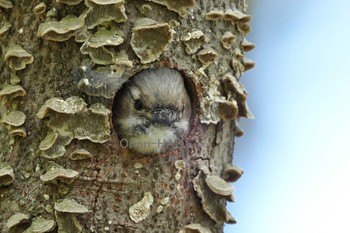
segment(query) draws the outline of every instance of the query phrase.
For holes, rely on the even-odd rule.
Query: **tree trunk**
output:
[[[235,125],[239,117],[251,117],[245,102],[247,93],[238,81],[243,72],[255,64],[244,59],[243,53],[255,47],[244,39],[249,30],[250,16],[243,13],[246,9],[245,0],[183,0],[179,1],[157,0],[146,1],[134,0],[86,0],[26,1],[0,0],[0,42],[1,46],[0,75],[1,120],[0,128],[0,232],[223,232],[223,224],[236,222],[225,208],[226,201],[233,201],[233,187],[228,183],[237,180],[243,172],[232,164],[233,144],[234,136],[240,136],[243,132]],[[162,154],[142,156],[131,152],[121,146],[117,134],[112,125],[112,109],[114,95],[125,81],[141,70],[164,66],[179,70],[183,74],[192,102],[192,115],[190,132],[178,146]]]

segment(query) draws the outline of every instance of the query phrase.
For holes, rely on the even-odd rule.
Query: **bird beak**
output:
[[[177,118],[176,116],[177,116],[176,112],[172,109],[169,109],[165,108],[163,109],[158,109],[153,112],[153,116],[152,119],[153,123],[170,127],[172,126],[174,122]]]

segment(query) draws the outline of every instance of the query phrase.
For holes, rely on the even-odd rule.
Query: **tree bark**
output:
[[[227,200],[232,201],[233,187],[228,183],[238,179],[242,173],[240,169],[231,165],[233,153],[233,138],[242,134],[236,123],[240,117],[251,117],[245,101],[247,93],[239,82],[242,73],[254,65],[251,61],[244,59],[244,53],[254,47],[243,38],[249,31],[250,16],[243,13],[246,9],[245,0],[184,0],[178,1],[156,0],[151,1],[121,0],[100,1],[96,0],[18,1],[0,0],[0,96],[1,100],[0,147],[0,228],[2,232],[223,232],[223,224],[236,222],[225,208]],[[181,144],[164,154],[148,156],[138,155],[121,146],[117,134],[112,125],[112,109],[114,95],[125,81],[141,70],[164,66],[180,70],[183,75],[191,97],[193,113],[190,132]]]

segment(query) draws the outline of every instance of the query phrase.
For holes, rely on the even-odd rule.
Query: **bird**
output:
[[[162,68],[156,68],[146,69],[138,73],[133,77],[128,80],[116,94],[113,103],[112,116],[113,126],[119,138],[120,147],[129,149],[137,153],[148,155],[163,153],[175,147],[180,140],[184,138],[189,131],[192,111],[191,103],[189,95],[185,85],[184,78],[178,70],[171,68],[164,67]]]

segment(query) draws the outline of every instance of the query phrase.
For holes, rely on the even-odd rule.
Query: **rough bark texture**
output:
[[[43,14],[38,6],[41,1],[0,1],[0,96],[1,100],[0,111],[2,121],[0,127],[0,232],[24,232],[88,232],[223,232],[223,223],[234,221],[224,208],[232,193],[229,184],[219,177],[231,182],[240,170],[226,168],[232,161],[234,136],[240,133],[234,122],[240,117],[250,117],[245,102],[246,92],[238,82],[242,72],[253,64],[244,59],[242,54],[251,47],[243,38],[249,30],[249,17],[241,12],[246,12],[244,0],[161,1],[119,0],[101,1],[104,5],[98,5],[99,1],[43,1],[46,5]],[[120,147],[117,133],[113,130],[111,112],[114,94],[125,80],[142,69],[164,66],[179,69],[184,75],[192,97],[193,113],[191,131],[182,144],[164,154],[149,156],[136,155]],[[60,21],[70,14],[75,14],[75,21],[70,29],[68,23],[60,29],[67,31],[43,33],[45,24],[54,18]],[[85,41],[101,28],[113,34],[95,47]],[[99,21],[98,7],[104,12],[111,8],[114,19],[106,17]],[[87,72],[80,72],[82,64],[89,67]],[[76,38],[84,33],[88,36],[80,40]],[[77,2],[77,5],[68,5],[64,2]],[[142,18],[153,19],[135,22]],[[214,185],[209,181],[214,176]],[[61,38],[63,32],[62,41],[51,40]]]

